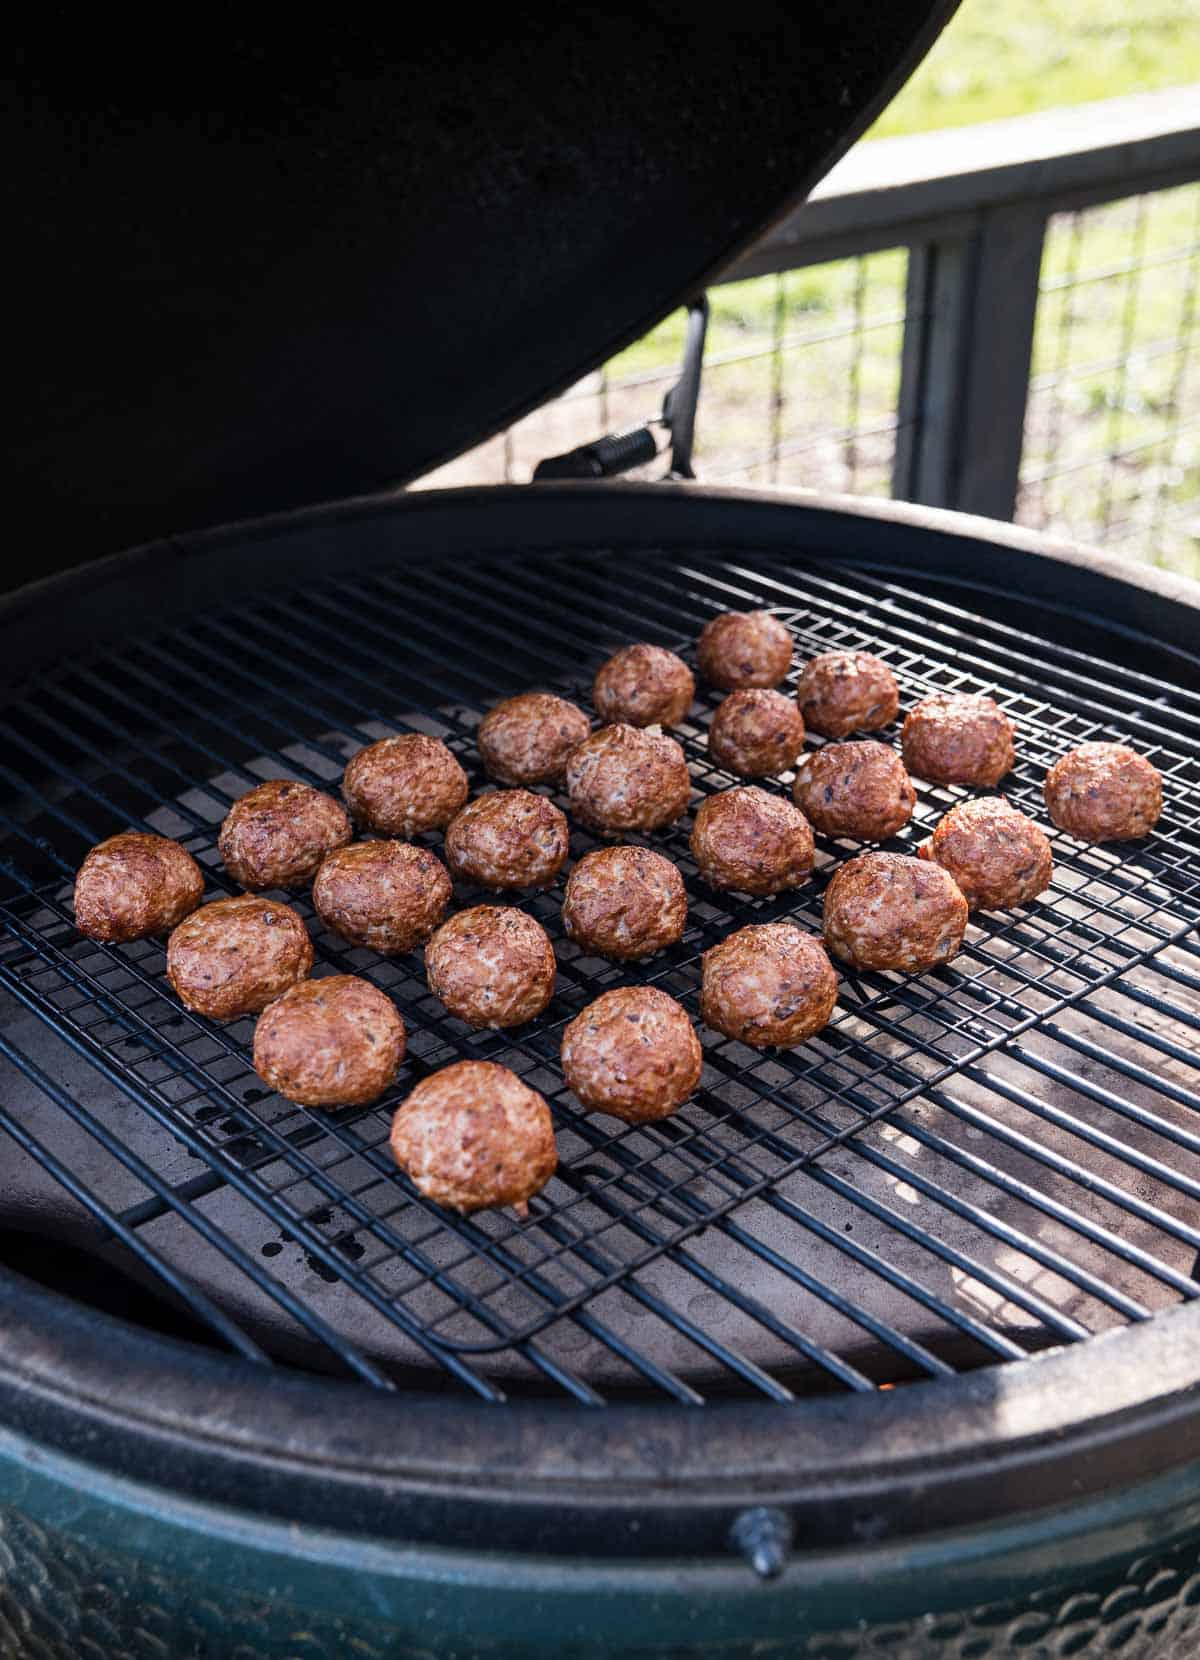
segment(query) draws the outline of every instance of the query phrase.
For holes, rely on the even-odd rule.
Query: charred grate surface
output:
[[[1027,1356],[1195,1298],[1200,1234],[1200,940],[1200,696],[958,608],[916,585],[846,567],[651,553],[473,561],[398,568],[388,575],[346,576],[251,600],[39,679],[9,708],[0,775],[4,853],[0,985],[11,997],[0,1049],[19,1087],[0,1096],[0,1123],[74,1222],[76,1237],[162,1288],[222,1342],[248,1355],[347,1369],[378,1387],[437,1370],[489,1399],[531,1387],[594,1403],[636,1388],[690,1403],[733,1391],[784,1401],[811,1388],[864,1389]],[[526,685],[557,688],[585,704],[594,666],[620,642],[649,638],[690,656],[699,627],[719,609],[770,606],[794,630],[798,658],[843,645],[878,651],[898,674],[904,708],[932,689],[994,691],[1019,725],[1019,765],[1006,793],[1044,822],[1040,779],[1056,754],[1091,737],[1130,740],[1165,773],[1168,808],[1146,844],[1091,850],[1055,832],[1055,884],[1033,908],[973,918],[963,954],[934,975],[845,977],[835,1023],[797,1052],[759,1054],[702,1028],[706,1064],[701,1092],[674,1120],[636,1130],[580,1111],[563,1086],[556,1058],[562,1025],[614,983],[657,983],[696,1012],[701,951],[744,922],[792,915],[818,931],[824,881],[853,847],[820,843],[815,882],[777,900],[730,900],[698,882],[683,823],[648,840],[678,862],[690,889],[690,925],[680,946],[639,966],[591,959],[561,934],[558,888],[519,901],[548,928],[559,957],[558,993],[546,1017],[514,1033],[472,1033],[428,995],[419,954],[391,961],[343,945],[294,897],[314,934],[320,972],[363,972],[395,998],[410,1028],[410,1056],[395,1092],[376,1108],[332,1114],[302,1109],[266,1092],[248,1062],[252,1020],[221,1028],[182,1010],[167,986],[159,941],[109,949],[78,937],[70,919],[70,879],[88,844],[131,824],[180,836],[225,891],[214,835],[230,801],[260,778],[287,774],[333,790],[347,755],[384,732],[410,727],[442,735],[481,785],[472,731],[491,702]],[[509,1064],[552,1102],[561,1168],[523,1226],[506,1213],[459,1220],[418,1199],[386,1150],[391,1108],[422,1074],[464,1055]],[[736,781],[708,763],[704,732],[717,697],[703,693],[684,739],[698,800]],[[893,845],[914,848],[960,792],[921,785],[914,823]],[[572,858],[596,843],[573,826]],[[36,1190],[18,1224],[36,1227]]]

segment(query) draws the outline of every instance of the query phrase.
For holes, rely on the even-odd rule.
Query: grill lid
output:
[[[951,14],[956,0],[847,0],[835,8],[758,4],[730,18],[658,3],[640,8],[510,8],[480,20],[410,9],[393,24],[357,31],[343,19],[270,38],[152,39],[139,24],[138,46],[73,24],[67,53],[59,31],[24,47],[12,113],[10,246],[19,252],[6,377],[21,429],[8,452],[7,498],[25,535],[25,576],[167,533],[373,490],[407,479],[488,435],[634,338],[815,183],[906,75]]]

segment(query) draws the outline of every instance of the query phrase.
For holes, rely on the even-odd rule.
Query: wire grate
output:
[[[782,1401],[812,1387],[857,1389],[1025,1356],[1195,1297],[1200,1163],[1195,1035],[1200,1023],[1200,696],[984,618],[880,574],[778,561],[647,554],[634,561],[603,553],[556,560],[475,561],[466,619],[456,565],[336,578],[196,617],[184,628],[48,674],[11,706],[1,776],[8,890],[1,910],[0,986],[63,1041],[41,1059],[0,1026],[0,1050],[47,1106],[36,1132],[17,1109],[0,1105],[0,1127],[54,1178],[100,1240],[163,1281],[217,1337],[258,1362],[269,1354],[343,1368],[382,1388],[414,1369],[439,1370],[488,1399],[528,1386],[595,1403],[632,1388],[690,1403],[733,1390]],[[819,930],[822,887],[847,847],[821,846],[811,886],[771,900],[734,900],[699,883],[683,823],[649,840],[678,862],[690,892],[689,927],[680,945],[640,966],[600,962],[561,936],[557,890],[520,901],[554,938],[561,973],[548,1015],[516,1033],[471,1032],[427,993],[419,954],[388,962],[329,935],[300,896],[322,972],[364,972],[398,1001],[410,1029],[410,1055],[396,1092],[378,1107],[329,1115],[267,1093],[248,1063],[253,1021],[218,1027],[180,1008],[166,983],[160,942],[104,948],[73,931],[69,879],[87,845],[129,823],[180,836],[223,889],[214,836],[230,801],[260,778],[286,773],[329,788],[359,744],[402,726],[442,735],[479,783],[473,729],[492,700],[527,684],[554,686],[586,703],[591,670],[618,642],[645,637],[684,651],[716,610],[767,604],[794,630],[800,657],[835,646],[870,647],[893,665],[906,705],[933,688],[996,691],[1019,724],[1021,758],[1008,794],[1040,816],[1040,780],[1051,758],[1091,736],[1132,740],[1167,776],[1168,810],[1145,846],[1088,849],[1059,834],[1049,899],[1021,913],[974,917],[963,954],[936,974],[844,976],[836,1021],[799,1051],[761,1054],[701,1028],[706,1066],[699,1094],[675,1119],[635,1129],[580,1112],[564,1088],[556,1059],[561,1027],[600,990],[623,981],[659,984],[696,1013],[700,953],[735,926],[788,914]],[[458,1056],[502,1060],[549,1098],[559,1131],[560,1170],[523,1225],[505,1213],[455,1219],[417,1198],[386,1149],[392,1107],[418,1077]],[[732,783],[705,755],[710,696],[683,735],[697,799]],[[959,792],[920,785],[917,815],[895,846],[917,844]],[[71,1167],[49,1133],[66,1117],[105,1159]],[[112,1093],[109,1107],[54,1074],[60,1051]],[[595,843],[573,827],[573,859]]]

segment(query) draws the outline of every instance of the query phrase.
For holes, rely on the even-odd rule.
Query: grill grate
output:
[[[0,1029],[0,1048],[39,1112],[0,1104],[0,1127],[67,1192],[94,1232],[164,1283],[216,1337],[258,1363],[288,1353],[391,1388],[406,1363],[436,1368],[489,1400],[533,1383],[593,1404],[635,1386],[691,1404],[731,1390],[783,1401],[808,1388],[866,1388],[1025,1356],[1194,1298],[1200,1237],[1200,1096],[1194,1052],[1200,1013],[1200,696],[986,619],[885,576],[794,561],[595,555],[556,560],[473,561],[468,615],[456,564],[333,579],[243,603],[45,676],[10,707],[2,780],[7,892],[0,910],[0,986],[66,1041],[35,1058],[17,1020]],[[906,706],[930,689],[994,690],[1019,724],[1020,758],[1009,796],[1041,818],[1040,779],[1053,756],[1088,737],[1129,739],[1166,774],[1168,810],[1145,846],[1088,849],[1057,833],[1052,893],[1026,912],[973,918],[964,952],[947,968],[923,977],[845,976],[835,1023],[797,1052],[762,1055],[704,1029],[704,1086],[676,1119],[639,1129],[578,1112],[556,1063],[561,1026],[603,988],[627,981],[660,984],[696,1013],[700,952],[743,922],[793,915],[818,930],[824,880],[850,848],[819,844],[817,879],[798,894],[736,902],[698,883],[683,824],[652,839],[685,873],[692,909],[684,941],[646,964],[614,965],[586,956],[560,933],[559,890],[523,901],[555,939],[561,975],[548,1015],[517,1033],[472,1033],[428,995],[418,955],[388,962],[330,936],[301,897],[322,971],[364,972],[396,998],[410,1027],[410,1056],[396,1092],[377,1108],[326,1115],[269,1096],[248,1064],[253,1021],[218,1027],[181,1009],[167,986],[159,941],[111,949],[79,938],[70,920],[69,880],[87,845],[128,824],[178,835],[224,889],[214,838],[229,801],[263,776],[292,775],[329,788],[358,745],[403,725],[443,735],[479,783],[472,729],[491,701],[524,685],[554,686],[584,702],[592,668],[617,643],[645,637],[684,651],[714,611],[768,605],[795,631],[799,657],[837,646],[875,649],[894,667]],[[523,1225],[505,1213],[456,1220],[417,1199],[386,1150],[392,1106],[420,1075],[461,1055],[504,1061],[550,1099],[559,1132],[560,1171]],[[731,784],[705,757],[709,696],[683,738],[699,794]],[[914,822],[895,845],[916,845],[960,792],[921,785]],[[84,1167],[57,1149],[56,1128],[67,1120],[102,1153]],[[104,1100],[59,1075],[60,1053],[110,1093]],[[595,843],[573,826],[573,858]]]

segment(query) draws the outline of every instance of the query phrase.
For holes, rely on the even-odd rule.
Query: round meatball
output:
[[[291,986],[308,977],[314,961],[313,949],[302,919],[289,905],[246,894],[209,903],[192,913],[171,933],[167,949],[167,978],[185,1006],[218,1022],[260,1011]]]
[[[929,781],[992,788],[1012,769],[1015,759],[1013,723],[991,697],[973,694],[938,693],[924,699],[906,716],[901,735],[903,755],[909,773]]]
[[[328,854],[317,875],[312,894],[315,909],[326,926],[354,945],[370,948],[385,955],[399,955],[426,941],[442,920],[452,895],[452,882],[442,863],[427,849],[402,842],[381,840],[356,843]]]
[[[960,948],[968,916],[967,902],[951,875],[938,864],[900,854],[869,852],[852,859],[837,869],[826,891],[824,910],[824,937],[832,953],[860,970],[891,969],[914,972],[948,962]]]
[[[826,1026],[832,1016],[837,996],[837,977],[820,939],[789,921],[743,927],[703,954],[701,1014],[707,1026],[756,1048],[796,1046]]]
[[[598,829],[617,831],[658,829],[674,821],[686,811],[690,790],[690,780],[682,746],[666,735],[649,733],[624,723],[602,728],[574,750],[567,763],[566,778],[571,810],[582,823]]]
[[[942,818],[928,841],[919,848],[919,857],[935,861],[953,877],[971,909],[1003,909],[1028,903],[1044,890],[1050,881],[1053,865],[1050,842],[1039,826],[1000,797],[978,797],[959,803]]]
[[[94,939],[109,942],[126,942],[167,932],[199,905],[206,885],[200,866],[181,844],[151,833],[123,832],[90,849],[77,873],[74,891],[75,921],[80,932]]]
[[[508,699],[495,706],[480,723],[476,737],[484,767],[490,777],[505,785],[560,784],[563,779],[567,757],[590,733],[590,719],[578,706],[550,693],[528,692]]]
[[[652,987],[621,987],[601,995],[568,1024],[563,1034],[561,1053],[563,1072],[569,1086],[584,1106],[634,1124],[656,1121],[673,1114],[695,1090],[701,1075],[703,1051],[685,1009],[665,992]]]
[[[816,829],[827,836],[865,841],[882,841],[897,833],[909,821],[916,802],[915,790],[899,755],[887,745],[873,740],[829,744],[803,758],[798,766],[793,788],[793,800]]]
[[[550,940],[539,924],[525,913],[512,907],[477,906],[453,916],[437,930],[426,949],[425,960],[429,987],[453,1015],[476,1028],[504,1028],[522,1025],[543,1012],[553,996],[556,962]]]
[[[794,700],[777,691],[766,689],[744,689],[733,692],[721,702],[714,714],[709,730],[708,745],[710,755],[716,764],[745,777],[766,776],[784,771],[793,766],[803,746],[805,734],[804,721]]]
[[[695,682],[690,669],[677,655],[663,648],[639,642],[620,649],[604,663],[596,675],[593,686],[593,702],[600,719],[606,723],[623,723],[640,728],[658,724],[668,726],[677,725],[686,717],[695,696]]]
[[[467,1060],[448,1065],[422,1080],[399,1106],[391,1125],[390,1146],[397,1163],[424,1198],[461,1214],[510,1205],[522,1218],[528,1214],[528,1200],[543,1189],[558,1166],[552,1119],[545,1100],[507,1068],[491,1062]]]
[[[405,1024],[390,998],[370,982],[357,976],[341,975],[299,982],[270,1004],[259,1017],[254,1036],[253,1058],[256,1071],[269,1088],[304,1106],[360,1106],[377,1100],[395,1080],[407,1050]]]
[[[270,780],[245,793],[233,805],[219,829],[218,848],[227,871],[243,888],[253,891],[275,888],[298,889],[312,880],[326,854],[350,842],[353,830],[345,813],[334,799],[304,783],[290,780]]]
[[[706,799],[696,815],[689,844],[702,876],[714,888],[768,896],[803,884],[810,876],[815,855],[812,830],[801,812],[782,797],[752,786],[731,789]]]
[[[349,760],[342,779],[342,793],[356,821],[385,835],[408,839],[427,831],[444,828],[464,804],[469,793],[467,775],[444,742],[424,734],[412,733],[386,738],[361,749]]]
[[[891,669],[875,655],[854,651],[833,651],[815,656],[803,668],[797,680],[796,697],[807,726],[825,737],[842,738],[855,731],[877,730],[887,726],[896,718],[899,706],[898,688]]]
[[[635,846],[619,846],[591,851],[577,863],[567,881],[561,913],[566,934],[575,942],[609,959],[628,960],[650,956],[681,939],[687,918],[687,893],[680,873],[670,861],[655,851]]]
[[[1050,768],[1044,783],[1044,800],[1054,824],[1083,840],[1093,842],[1132,840],[1147,835],[1157,822],[1163,807],[1162,777],[1156,768],[1144,757],[1122,744],[1089,741],[1064,755]]]
[[[467,804],[448,826],[445,838],[445,856],[453,876],[496,890],[548,886],[563,866],[569,850],[569,828],[564,814],[547,798],[520,788],[486,793]]]
[[[713,618],[705,626],[698,641],[698,664],[703,678],[711,685],[725,689],[775,687],[787,674],[792,663],[793,643],[789,629],[768,611],[760,610],[746,613],[728,612]]]

